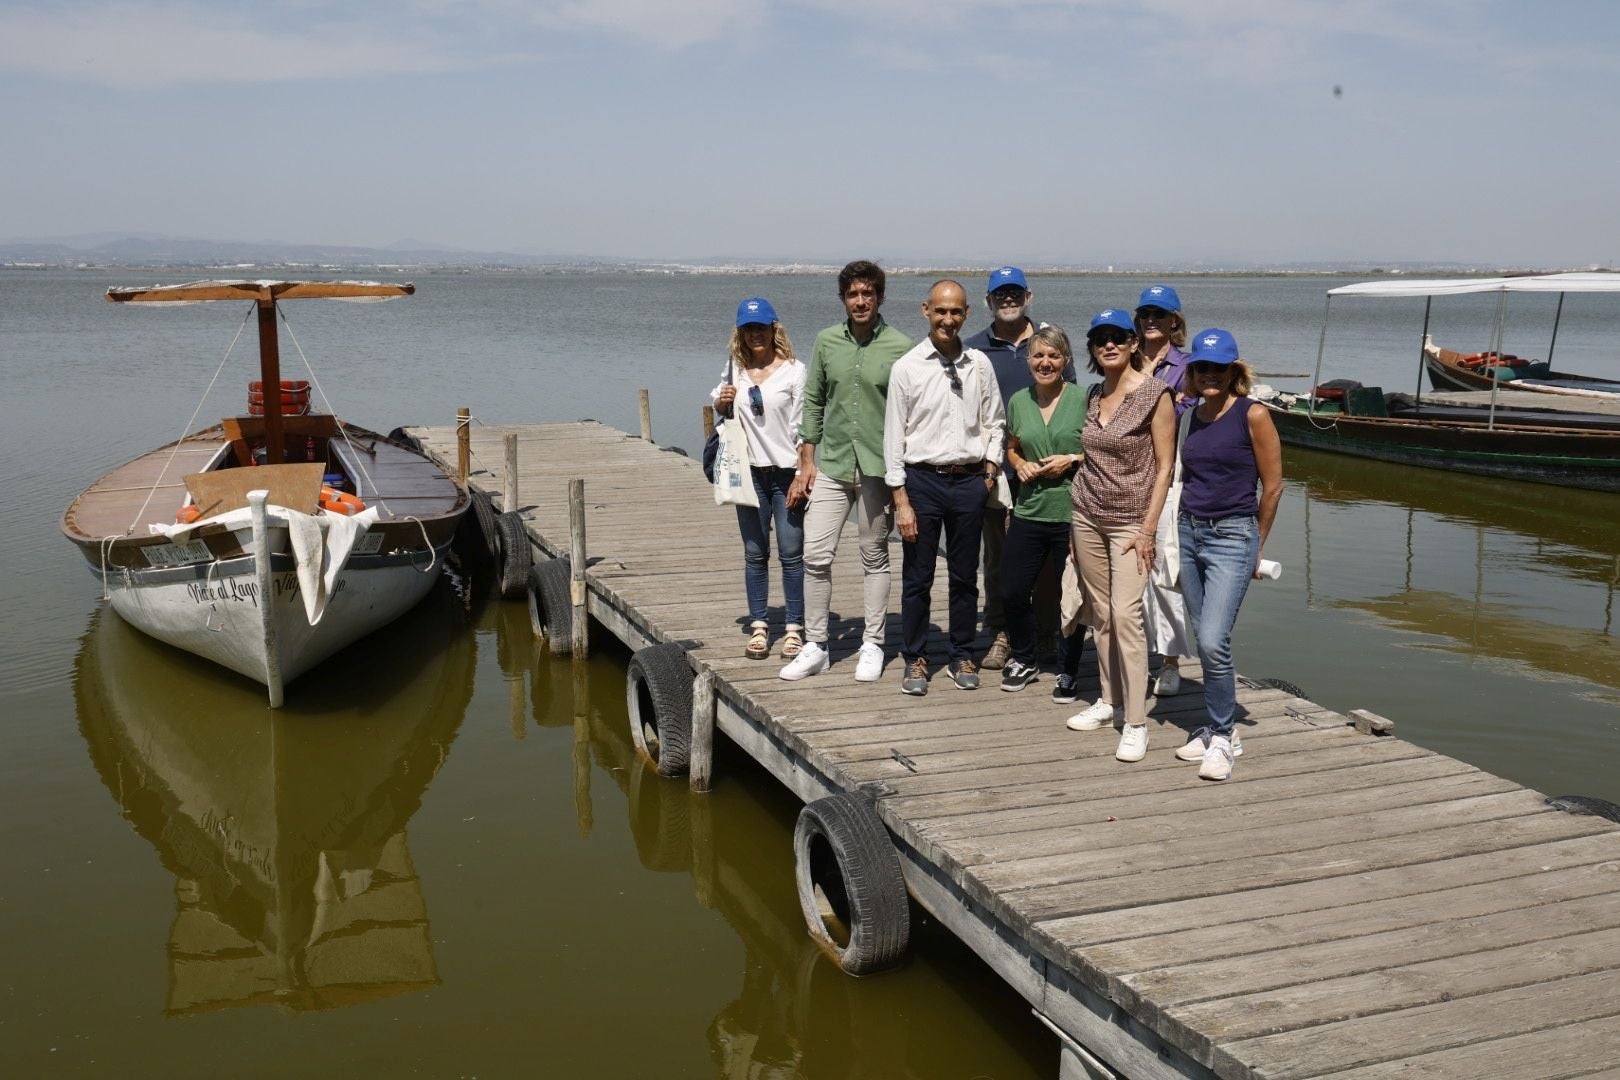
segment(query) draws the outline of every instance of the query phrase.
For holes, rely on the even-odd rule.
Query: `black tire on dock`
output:
[[[841,792],[809,803],[801,810],[794,832],[797,891],[810,936],[834,956],[845,973],[864,975],[897,965],[904,956],[909,936],[909,907],[898,854],[872,803],[859,796]]]
[[[571,655],[572,637],[571,574],[569,560],[565,558],[544,559],[532,567],[529,576],[529,606],[532,629],[536,637],[547,637],[550,651],[555,656]]]
[[[498,564],[501,556],[500,540],[495,511],[488,495],[481,491],[474,489],[469,492],[473,513],[462,518],[467,528],[477,530],[476,543],[488,555],[490,559]]]
[[[1308,699],[1308,695],[1297,685],[1282,679],[1272,678],[1260,678],[1255,680],[1259,684],[1276,689],[1302,699]]]
[[[694,675],[681,645],[672,643],[646,647],[633,654],[627,674],[627,700],[632,738],[636,746],[656,767],[660,775],[670,777],[685,775],[688,766],[692,726],[692,691]]]
[[[499,556],[500,576],[500,594],[505,599],[517,599],[525,595],[533,560],[532,550],[526,528],[520,514],[515,510],[501,513],[496,519],[497,529],[501,542],[501,552]]]

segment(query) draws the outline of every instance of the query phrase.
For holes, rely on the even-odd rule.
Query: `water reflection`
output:
[[[1517,662],[1549,674],[1577,677],[1620,690],[1620,650],[1615,649],[1616,593],[1620,588],[1620,498],[1604,493],[1568,490],[1461,475],[1444,475],[1289,448],[1289,476],[1304,486],[1305,587],[1308,601],[1367,613],[1392,627],[1440,639],[1436,647],[1463,654]],[[1357,516],[1348,543],[1343,521],[1323,522],[1323,516],[1351,510]]]
[[[136,632],[103,607],[93,615],[75,661],[75,688],[79,725],[94,766],[120,810],[176,879],[176,910],[168,941],[170,1015],[269,1003],[300,1011],[332,1008],[427,988],[438,983],[425,902],[406,841],[406,825],[444,761],[471,696],[475,655],[460,599],[444,584],[403,621],[341,653],[307,678],[322,694],[298,694],[284,711],[267,710],[260,692],[236,679],[211,677],[209,668]]]

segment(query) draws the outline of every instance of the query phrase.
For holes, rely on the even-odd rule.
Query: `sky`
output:
[[[0,1],[0,240],[128,231],[215,239],[379,246],[410,242],[485,251],[655,260],[724,259],[1142,266],[1397,262],[1562,267],[1620,264],[1620,3],[1432,0],[455,0],[196,2],[185,0]]]

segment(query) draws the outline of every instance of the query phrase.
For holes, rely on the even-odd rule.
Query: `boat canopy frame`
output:
[[[1499,297],[1491,350],[1500,356],[1505,326],[1506,298],[1508,293],[1558,293],[1558,300],[1547,361],[1551,365],[1566,293],[1620,293],[1620,273],[1594,271],[1463,279],[1390,279],[1355,283],[1328,290],[1308,412],[1314,418],[1316,411],[1315,387],[1320,384],[1326,337],[1332,301],[1335,296],[1389,299],[1423,297],[1425,301],[1423,328],[1420,342],[1416,399],[1421,402],[1424,358],[1421,342],[1427,338],[1433,297],[1486,293],[1498,293]],[[1500,382],[1493,379],[1487,428],[1493,430]]]

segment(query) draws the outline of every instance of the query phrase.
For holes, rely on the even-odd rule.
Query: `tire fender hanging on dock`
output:
[[[528,601],[531,625],[535,638],[546,638],[553,656],[566,656],[572,653],[570,583],[571,572],[569,560],[565,557],[541,560],[532,566],[528,575],[529,596]]]
[[[496,522],[501,551],[498,560],[500,571],[500,591],[502,598],[510,600],[524,597],[528,588],[530,571],[533,563],[532,549],[526,527],[520,514],[514,510],[497,515]]]
[[[632,738],[637,749],[651,761],[663,777],[684,776],[688,767],[692,728],[692,689],[694,677],[683,646],[671,643],[646,647],[633,654],[627,671],[627,701]]]
[[[872,802],[858,795],[840,792],[808,803],[800,812],[794,833],[797,891],[810,936],[834,957],[844,971],[854,976],[873,973],[898,965],[905,953],[909,938],[909,905],[897,851]]]

